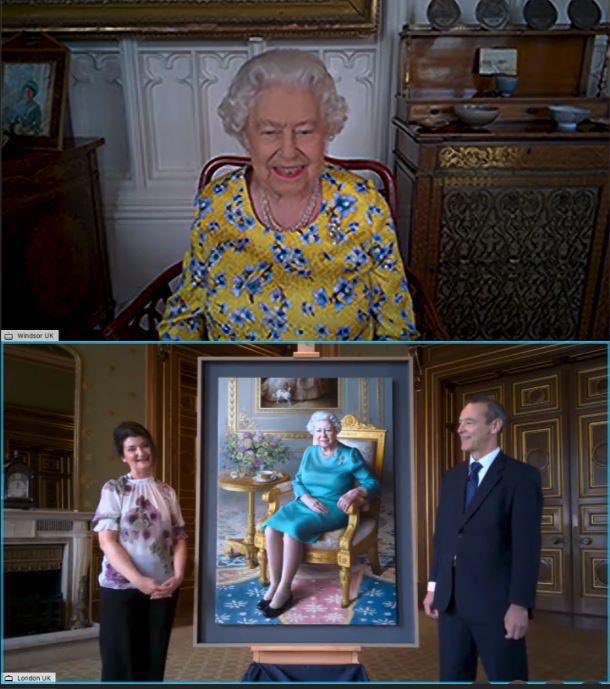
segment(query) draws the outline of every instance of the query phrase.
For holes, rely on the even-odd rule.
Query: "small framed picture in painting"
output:
[[[2,78],[2,125],[3,133],[12,145],[29,148],[62,148],[68,79],[69,55],[68,49],[50,37],[43,34],[30,35],[22,33],[9,40],[3,45]]]
[[[258,404],[257,411],[295,411],[304,410],[309,408],[316,409],[335,410],[339,409],[340,399],[340,392],[337,378],[267,378],[257,379],[256,387]]]

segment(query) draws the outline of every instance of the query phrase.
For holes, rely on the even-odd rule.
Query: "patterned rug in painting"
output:
[[[294,603],[281,617],[268,619],[257,609],[256,604],[264,595],[266,589],[258,580],[258,567],[250,568],[242,554],[231,557],[225,553],[227,540],[244,534],[245,523],[243,496],[233,495],[232,499],[224,501],[218,524],[217,563],[216,623],[229,625],[248,624],[264,625],[275,624],[304,625],[397,625],[396,609],[395,543],[393,501],[390,491],[384,491],[379,526],[379,552],[382,571],[379,576],[373,575],[366,555],[352,569],[350,594],[351,606],[341,608],[341,589],[338,566],[332,565],[301,564],[292,586]],[[261,516],[257,504],[257,521]]]

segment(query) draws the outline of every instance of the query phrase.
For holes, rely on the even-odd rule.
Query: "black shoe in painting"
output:
[[[263,610],[263,615],[268,618],[275,618],[286,612],[293,604],[293,598],[291,594],[284,604],[280,608],[275,608],[269,605]]]

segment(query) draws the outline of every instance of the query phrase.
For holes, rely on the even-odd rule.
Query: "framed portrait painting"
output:
[[[199,359],[199,401],[198,418],[196,636],[196,644],[313,644],[414,645],[418,644],[416,585],[415,512],[412,455],[412,372],[410,359],[307,359],[215,359]],[[272,431],[266,428],[260,415],[248,423],[236,424],[235,389],[256,390],[258,402],[268,389],[272,403],[288,406],[288,401],[275,399],[275,391],[291,390],[300,395],[294,381],[305,381],[311,404],[291,416],[277,414]],[[268,616],[260,607],[268,582],[276,576],[278,561],[271,534],[286,533],[299,540],[299,564],[291,584],[292,602],[280,615]],[[312,511],[300,498],[305,492],[328,506],[323,518],[311,520]],[[365,486],[366,497],[351,507],[341,507],[341,497],[355,486]],[[304,427],[302,432],[295,431],[295,418]],[[341,398],[340,388],[350,392]]]
[[[340,407],[340,400],[341,388],[337,378],[280,378],[267,377],[256,380],[256,392],[257,404],[256,411],[260,412],[269,411],[298,411],[310,409],[322,409],[330,411],[337,411]]]
[[[341,36],[346,37],[369,36],[376,33],[379,21],[380,0],[235,0],[181,0],[175,3],[164,0],[149,0],[145,3],[134,0],[9,0],[3,4],[3,25],[10,30],[51,30],[83,35],[152,34],[187,35],[214,38],[283,37]]]
[[[2,124],[3,134],[9,137],[11,144],[33,148],[51,148],[58,149],[62,148],[66,101],[69,54],[67,49],[49,36],[20,34],[3,44],[2,79]]]

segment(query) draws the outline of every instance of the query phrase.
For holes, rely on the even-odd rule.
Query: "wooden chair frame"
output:
[[[340,537],[338,548],[322,548],[310,543],[305,546],[303,561],[310,564],[338,565],[340,582],[342,589],[342,608],[350,606],[350,588],[352,567],[360,555],[367,554],[373,574],[381,574],[378,547],[378,533],[381,498],[376,496],[359,508],[352,504],[348,511],[348,523]],[[372,471],[381,483],[383,476],[386,430],[362,423],[354,415],[347,415],[342,421],[342,431],[338,436],[339,440],[366,440],[375,442],[375,454]],[[263,495],[263,500],[269,506],[266,514],[258,524],[255,536],[255,544],[258,550],[259,571],[259,581],[264,584],[268,584],[268,564],[263,526],[270,517],[278,511],[282,503],[293,496],[291,483],[284,483],[273,488]],[[354,540],[363,517],[374,520],[374,528],[356,544]]]

